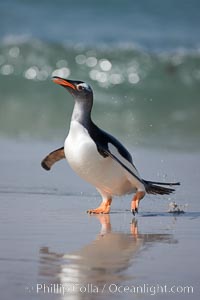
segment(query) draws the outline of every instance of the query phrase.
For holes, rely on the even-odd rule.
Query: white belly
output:
[[[64,147],[66,159],[71,167],[77,174],[88,182],[94,185],[98,189],[107,193],[111,195],[121,195],[135,191],[138,183],[137,179],[134,185],[134,177],[129,174],[120,164],[109,157],[104,158],[98,151],[96,145],[91,138],[88,133],[86,129],[79,123],[72,120],[69,134],[65,141],[65,147]]]

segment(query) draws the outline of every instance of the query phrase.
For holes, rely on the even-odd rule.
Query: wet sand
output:
[[[41,159],[50,151],[60,146],[58,143],[38,143],[11,141],[0,139],[1,152],[0,163],[1,167],[0,190],[0,274],[1,300],[46,299],[146,299],[150,298],[163,299],[198,299],[200,295],[199,278],[199,234],[200,206],[197,188],[200,181],[199,164],[200,155],[196,153],[186,153],[137,149],[133,152],[136,165],[145,179],[161,180],[163,175],[168,180],[180,180],[182,184],[171,198],[158,196],[148,196],[141,202],[139,214],[134,219],[129,210],[130,206],[130,196],[115,198],[110,215],[100,216],[90,216],[86,214],[87,209],[96,207],[101,200],[95,189],[77,177],[70,169],[65,161],[59,163],[49,172],[44,171],[40,166]],[[188,204],[184,214],[176,215],[167,213],[169,203],[173,200],[180,205]]]

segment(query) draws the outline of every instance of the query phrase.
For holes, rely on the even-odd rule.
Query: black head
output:
[[[67,80],[63,78],[55,76],[55,77],[52,78],[53,82],[54,82],[62,86],[67,89],[70,94],[77,99],[88,99],[92,98],[93,94],[93,92],[91,88],[87,83],[80,81],[71,80]]]

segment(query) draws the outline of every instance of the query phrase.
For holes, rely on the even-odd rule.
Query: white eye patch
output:
[[[86,83],[80,83],[77,87],[78,90],[86,90],[91,91],[91,90],[90,86]]]

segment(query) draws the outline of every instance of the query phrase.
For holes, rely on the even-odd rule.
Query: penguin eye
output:
[[[86,88],[82,85],[78,85],[77,88],[78,91],[82,91]]]

